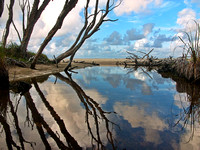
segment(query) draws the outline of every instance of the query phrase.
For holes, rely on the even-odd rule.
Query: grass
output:
[[[196,64],[200,59],[200,24],[198,22],[194,21],[196,29],[194,30],[196,31],[192,31],[192,30],[188,32],[185,31],[184,33],[186,37],[185,39],[184,39],[179,36],[178,37],[183,44],[183,49],[187,51],[186,52],[185,54],[187,58],[189,56],[194,64]]]
[[[7,45],[5,49],[1,44],[0,47],[0,57],[7,57],[20,61],[24,61],[22,62],[28,63],[30,58],[31,58],[36,55],[34,54],[36,53],[30,52],[28,51],[24,57],[24,55],[21,50],[19,45],[16,44],[16,43],[12,43],[8,45]],[[42,54],[41,54],[38,60],[38,63],[50,63],[50,61],[46,55]]]
[[[185,50],[185,59],[190,58],[190,66],[193,67],[193,76],[195,80],[199,79],[200,75],[200,71],[199,73],[198,68],[200,64],[200,24],[196,21],[194,19],[195,26],[195,30],[191,30],[188,32],[185,31],[184,34],[185,36],[184,40],[182,37],[178,36],[178,37],[183,44],[183,50]]]

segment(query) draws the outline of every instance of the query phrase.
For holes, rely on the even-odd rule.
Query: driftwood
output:
[[[74,61],[74,63],[78,63],[89,64],[96,66],[99,66],[99,64],[98,64],[93,61],[92,63],[83,61]]]
[[[26,68],[27,66],[24,62],[15,60],[15,59],[10,58],[6,58],[6,63],[9,65],[15,65],[21,67]]]
[[[128,51],[126,52],[130,55],[125,59],[132,60],[132,63],[130,64],[125,63],[125,67],[130,66],[128,65],[141,66],[157,66],[157,61],[153,63],[154,58],[155,59],[152,55],[151,57],[149,56],[150,54],[154,49],[152,49],[147,53],[140,51],[136,51],[145,55],[141,56],[134,53]],[[146,56],[146,60],[145,58]]]
[[[136,53],[128,52],[128,51],[126,52],[130,55],[127,58],[129,61],[132,60],[132,63],[124,63],[125,67],[133,67],[131,66],[138,67],[142,66],[155,67],[155,66],[158,68],[156,68],[158,72],[170,72],[177,75],[177,76],[186,78],[188,80],[194,82],[199,82],[200,80],[200,62],[197,62],[195,65],[194,62],[187,60],[184,56],[179,58],[174,59],[171,57],[163,59],[155,59],[152,55],[151,57],[149,56],[153,49],[147,53],[139,51],[136,51],[143,54],[145,54],[144,56],[140,56],[135,54]],[[146,58],[146,59],[143,58],[147,57]]]
[[[128,51],[126,52],[130,55],[126,58],[129,59],[144,59],[146,56],[148,60],[150,57],[150,55],[149,57],[150,53],[155,49],[152,49],[147,53],[140,51],[135,51],[143,54],[145,55],[141,56],[140,56],[134,53]],[[152,57],[152,56],[151,55],[151,57]]]

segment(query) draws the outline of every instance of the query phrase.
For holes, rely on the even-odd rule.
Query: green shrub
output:
[[[51,62],[45,54],[41,54],[39,57],[37,62],[40,63],[50,63]],[[36,55],[34,54],[36,53],[31,52],[27,52],[27,58],[28,60]]]
[[[32,59],[35,55],[35,53],[31,52],[28,51],[25,55],[23,53],[20,48],[20,46],[15,43],[12,43],[8,45],[4,48],[0,43],[0,57],[2,57],[2,58],[6,56],[7,57],[17,60],[25,62],[29,62],[31,57]],[[50,61],[46,55],[42,54],[39,56],[38,63],[49,63]]]

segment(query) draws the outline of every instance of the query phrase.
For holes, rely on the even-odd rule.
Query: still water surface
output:
[[[1,149],[7,149],[8,145],[12,145],[13,150],[16,147],[24,149],[65,149],[69,148],[74,149],[102,149],[116,149],[137,150],[144,149],[153,150],[157,149],[176,150],[182,150],[191,149],[196,150],[200,149],[199,107],[199,95],[193,92],[199,92],[197,87],[191,87],[191,84],[186,85],[181,82],[176,82],[169,78],[164,78],[154,70],[148,71],[142,67],[136,70],[126,69],[119,67],[90,67],[92,68],[81,69],[77,70],[77,74],[73,73],[72,76],[64,72],[49,76],[47,80],[43,82],[38,82],[32,78],[32,86],[28,91],[28,84],[23,90],[11,90],[10,95],[10,100],[8,100],[6,110],[1,112],[0,124],[1,130],[0,145]]]

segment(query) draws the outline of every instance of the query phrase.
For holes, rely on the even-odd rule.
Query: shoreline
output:
[[[109,58],[105,59],[101,58],[97,58],[77,59],[77,58],[73,60],[71,68],[76,69],[89,67],[98,66],[116,66],[133,67],[133,66],[137,67],[141,66],[152,67],[156,67],[158,72],[170,72],[177,76],[185,78],[189,81],[194,82],[200,82],[200,70],[199,68],[200,64],[199,62],[198,67],[194,68],[189,61],[186,60],[181,58],[171,59],[172,58],[160,59],[138,59],[114,58]],[[61,63],[57,64],[38,64],[36,65],[36,69],[25,68],[14,66],[10,66],[6,69],[8,69],[9,77],[9,81],[11,82],[29,79],[31,78],[54,74],[57,73],[64,71],[64,70],[68,63],[68,61],[62,61]]]
[[[38,77],[46,75],[49,75],[64,71],[65,67],[67,66],[67,62],[62,62],[58,64],[58,69],[56,65],[57,64],[37,64],[35,70],[28,68],[24,68],[16,66],[8,66],[9,80],[11,82],[12,82],[29,79],[30,78]],[[116,65],[121,63],[122,65],[125,61],[126,63],[128,60],[124,58],[113,58],[105,59],[101,58],[89,59],[91,58],[83,59],[77,58],[73,60],[72,67],[78,66],[77,67],[76,69],[81,68],[96,66],[93,64],[97,64],[100,66],[116,66]]]

